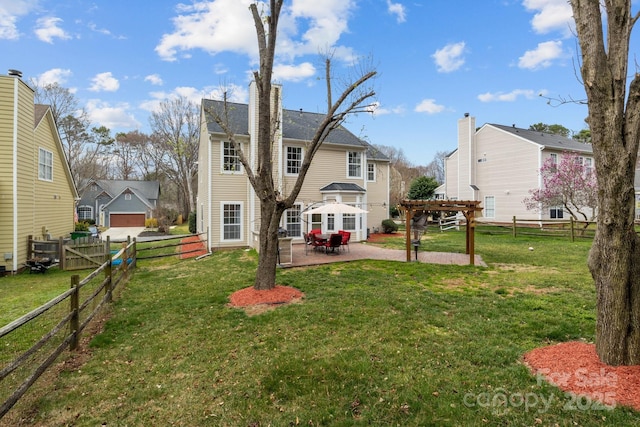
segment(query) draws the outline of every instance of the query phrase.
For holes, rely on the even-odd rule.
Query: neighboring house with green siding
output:
[[[351,241],[361,241],[367,239],[367,231],[381,228],[382,221],[388,218],[390,162],[386,156],[342,126],[329,133],[314,157],[295,205],[284,213],[281,224],[295,243],[303,243],[303,233],[318,227],[328,234],[343,229],[351,232]],[[210,248],[257,247],[260,227],[260,202],[252,187],[235,151],[225,134],[212,118],[211,110],[223,115],[224,103],[204,98],[202,102],[198,167],[197,229],[199,233],[207,233]],[[309,143],[325,114],[283,109],[279,98],[274,104],[278,106],[281,128],[275,137],[273,148],[273,177],[276,189],[282,194],[289,194],[294,185]],[[249,104],[232,103],[227,106],[228,123],[253,165],[257,164],[257,94],[255,84],[251,82]],[[302,215],[303,211],[334,200],[368,210],[367,214],[326,214]],[[278,85],[273,86],[279,89],[273,92],[279,97],[283,89]]]
[[[16,271],[24,267],[27,255],[27,241],[29,234],[37,238],[68,236],[74,228],[75,203],[78,196],[63,149],[62,144],[50,106],[34,104],[34,90],[22,80],[19,72],[11,70],[9,75],[0,75],[0,266],[4,266],[7,271]]]

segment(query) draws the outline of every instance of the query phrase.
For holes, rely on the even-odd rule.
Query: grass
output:
[[[526,351],[563,340],[593,340],[595,293],[585,262],[591,242],[537,237],[518,238],[476,233],[476,250],[491,267],[487,268],[378,261],[361,261],[278,271],[278,284],[296,287],[305,293],[305,301],[253,316],[227,306],[229,294],[252,284],[258,259],[254,251],[221,251],[199,261],[171,262],[152,260],[143,262],[114,305],[112,318],[91,344],[92,357],[83,367],[65,370],[34,403],[22,409],[29,423],[45,425],[209,425],[213,426],[490,425],[631,425],[640,422],[640,413],[619,407],[612,411],[570,409],[570,400],[561,391],[532,377],[520,359]],[[421,250],[463,251],[464,233],[425,234]],[[501,393],[514,399],[511,405],[494,404]],[[536,398],[537,406],[518,404],[519,397]],[[404,240],[396,238],[383,244],[403,246]],[[547,409],[540,400],[551,401]]]

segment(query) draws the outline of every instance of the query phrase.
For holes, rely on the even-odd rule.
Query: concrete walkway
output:
[[[402,250],[388,249],[364,242],[360,243],[350,243],[347,249],[341,250],[335,254],[330,252],[326,254],[321,250],[315,251],[309,246],[305,254],[305,245],[301,243],[293,245],[293,263],[287,265],[283,264],[282,267],[296,267],[366,259],[386,260],[406,262],[406,251]],[[469,265],[470,258],[469,255],[461,253],[451,253],[418,251],[418,261],[423,263],[442,264]],[[476,266],[487,267],[486,263],[482,260],[481,256],[476,254],[474,257],[474,262]],[[411,261],[415,263],[415,252],[411,252]]]

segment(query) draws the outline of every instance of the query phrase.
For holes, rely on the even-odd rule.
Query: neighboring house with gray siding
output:
[[[445,182],[436,191],[438,198],[454,200],[478,200],[482,202],[483,211],[478,217],[487,221],[504,222],[511,222],[513,217],[532,219],[549,219],[568,218],[568,213],[563,211],[562,206],[557,206],[543,212],[528,211],[522,201],[530,195],[529,190],[541,188],[542,180],[539,172],[545,160],[550,157],[559,161],[564,152],[576,152],[586,168],[594,168],[592,146],[590,144],[553,134],[497,124],[486,124],[476,129],[475,118],[466,114],[458,123],[458,148],[445,158]]]
[[[380,228],[383,220],[388,218],[390,162],[388,158],[341,125],[331,132],[315,155],[295,205],[283,214],[281,225],[296,242],[303,242],[303,234],[313,228],[319,228],[328,233],[342,229],[351,231],[352,241],[366,240],[368,229]],[[205,99],[202,103],[198,168],[197,230],[201,233],[207,233],[210,248],[237,247],[257,247],[260,227],[260,203],[228,138],[212,118],[211,110],[223,115],[223,102]],[[298,176],[298,172],[310,141],[325,115],[297,110],[282,109],[281,98],[277,103],[281,126],[273,146],[273,178],[276,189],[283,195],[289,194]],[[257,135],[257,97],[254,83],[251,83],[249,104],[228,103],[229,125],[252,164],[256,165]],[[302,215],[303,210],[336,200],[368,210],[367,214],[348,215],[336,214]],[[274,85],[278,90],[273,92],[281,95],[282,87]]]
[[[111,180],[87,180],[81,187],[80,192],[81,196],[77,208],[78,221],[93,220],[98,225],[106,227],[145,227],[145,220],[154,216],[160,194],[159,181]]]

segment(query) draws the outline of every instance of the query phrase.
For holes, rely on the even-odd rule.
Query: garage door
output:
[[[110,214],[110,227],[145,227],[145,214]]]

